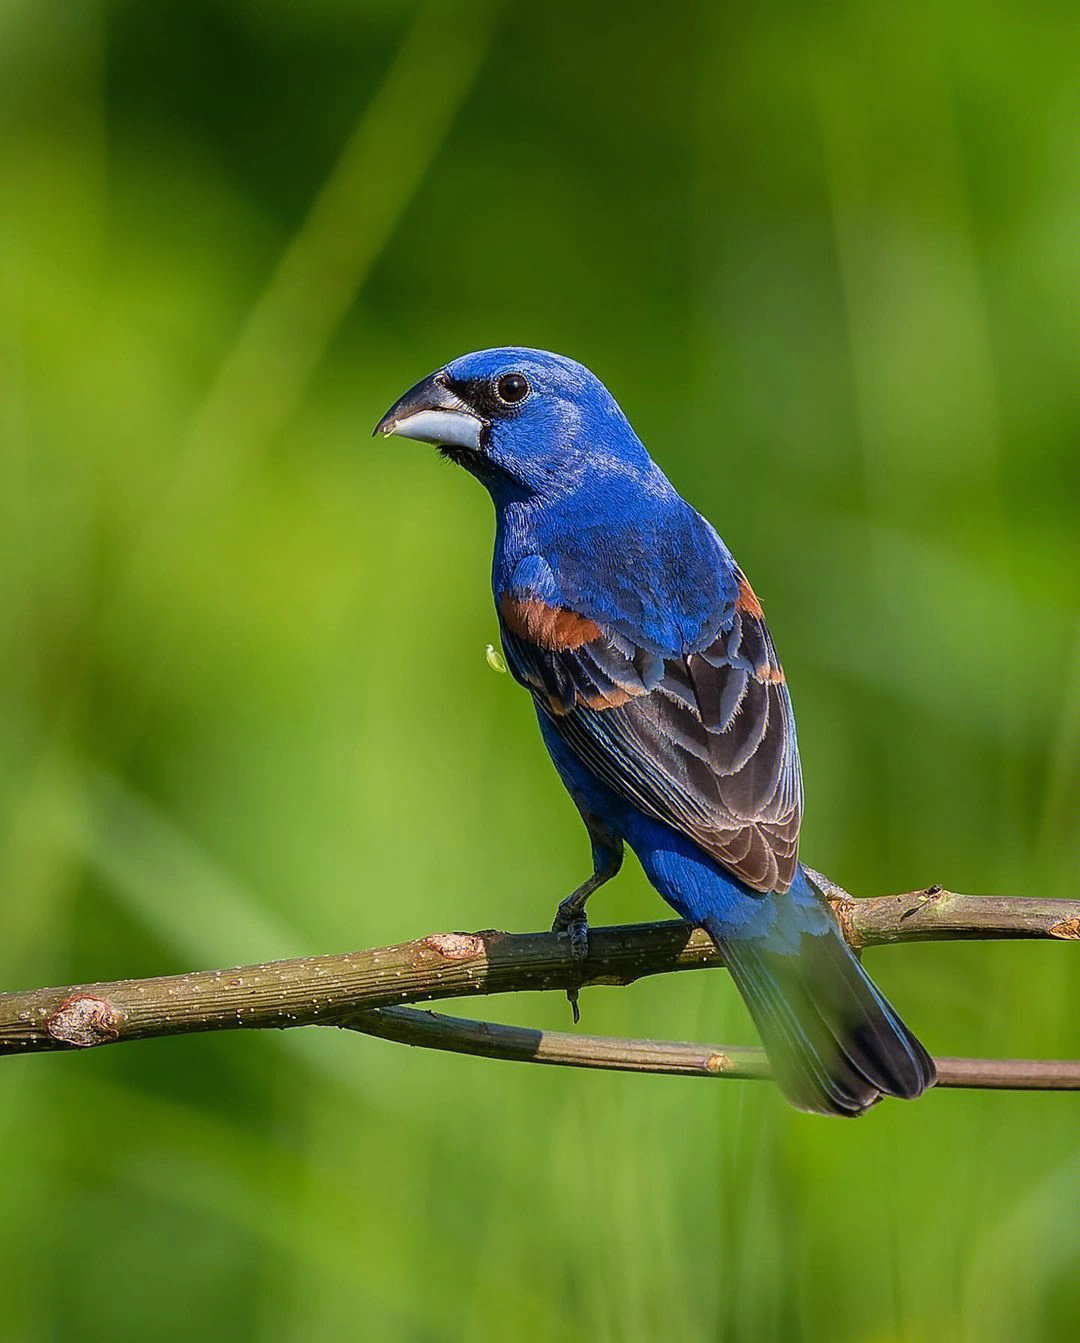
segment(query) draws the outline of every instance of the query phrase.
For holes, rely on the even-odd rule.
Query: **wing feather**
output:
[[[755,890],[787,890],[796,870],[802,803],[802,780],[791,700],[759,603],[740,574],[740,596],[725,627],[706,649],[664,657],[635,644],[627,635],[600,628],[597,636],[572,647],[551,647],[555,628],[579,629],[571,612],[561,623],[553,617],[535,616],[530,629],[503,621],[503,643],[511,670],[530,690],[568,746],[599,779],[627,801],[685,834]],[[535,630],[548,646],[535,642]]]

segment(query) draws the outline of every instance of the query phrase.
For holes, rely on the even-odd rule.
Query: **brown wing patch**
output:
[[[617,686],[609,691],[590,695],[583,695],[579,693],[579,702],[591,709],[600,711],[619,707],[638,695],[644,693],[641,689],[633,690]]]
[[[548,651],[555,652],[573,651],[600,637],[602,630],[593,621],[565,608],[553,607],[535,598],[518,598],[506,593],[500,601],[500,611],[507,626],[513,633]]]
[[[756,619],[763,618],[764,613],[760,602],[745,576],[740,573],[738,594],[736,600],[736,610],[742,613],[746,613]]]
[[[761,627],[756,633],[756,642],[759,643],[765,655],[755,664],[754,675],[759,682],[783,685],[786,679],[783,669],[776,658],[770,640],[764,627],[764,613],[760,601],[743,573],[739,569],[738,578],[739,585],[735,608],[743,620],[745,630],[745,622],[761,622]]]

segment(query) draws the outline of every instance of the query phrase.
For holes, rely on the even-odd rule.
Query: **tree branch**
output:
[[[590,1036],[544,1031],[447,1016],[411,1008],[389,1007],[358,1012],[336,1023],[343,1027],[399,1043],[483,1057],[577,1067],[645,1073],[759,1079],[771,1078],[767,1055],[760,1048]],[[1046,1060],[997,1060],[937,1058],[938,1086],[949,1088],[1080,1090],[1080,1061]]]
[[[628,984],[643,976],[722,964],[708,935],[679,922],[591,930],[588,960],[579,976],[564,938],[552,934],[444,933],[392,947],[180,975],[0,994],[0,1055],[66,1049],[199,1031],[337,1024],[407,1042],[503,1057],[586,1066],[731,1076],[767,1076],[761,1051],[642,1041],[610,1041],[460,1022],[421,1013],[370,1011],[443,998],[595,984]],[[927,940],[1015,938],[1080,939],[1080,901],[966,897],[939,888],[856,901],[822,877],[810,873],[834,908],[845,936],[853,947]],[[1071,1088],[1077,1084],[1080,1064],[1054,1062],[941,1060],[944,1084]]]

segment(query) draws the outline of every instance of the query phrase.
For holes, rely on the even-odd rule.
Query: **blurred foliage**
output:
[[[158,972],[396,941],[436,928],[539,927],[587,869],[586,838],[544,755],[525,695],[488,669],[490,509],[476,485],[417,445],[370,442],[370,426],[407,384],[459,352],[512,341],[573,353],[603,376],[675,483],[717,524],[762,594],[796,694],[808,796],[804,854],[857,893],[944,881],[963,891],[1072,895],[1080,850],[1080,529],[1080,97],[1080,10],[1044,2],[620,6],[161,0],[154,4],[8,0],[0,8],[0,869],[5,900],[0,982],[11,987]],[[511,1067],[313,1031],[156,1042],[84,1055],[3,1064],[0,1336],[14,1340],[651,1338],[963,1339],[1076,1338],[1080,1316],[1076,1098],[942,1093],[844,1125],[791,1113],[771,1088]],[[1067,946],[914,946],[868,956],[874,974],[937,1053],[1080,1055],[1080,964]],[[586,992],[585,1022],[593,1031],[723,1041],[753,1034],[723,974]],[[596,902],[600,922],[664,913],[633,864]],[[563,1001],[531,994],[489,1005],[506,1020],[564,1027]]]

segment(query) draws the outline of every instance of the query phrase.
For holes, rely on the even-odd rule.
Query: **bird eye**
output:
[[[526,377],[519,373],[509,373],[501,375],[496,381],[495,389],[498,396],[503,402],[511,405],[520,403],[527,397],[530,391],[530,385]]]

